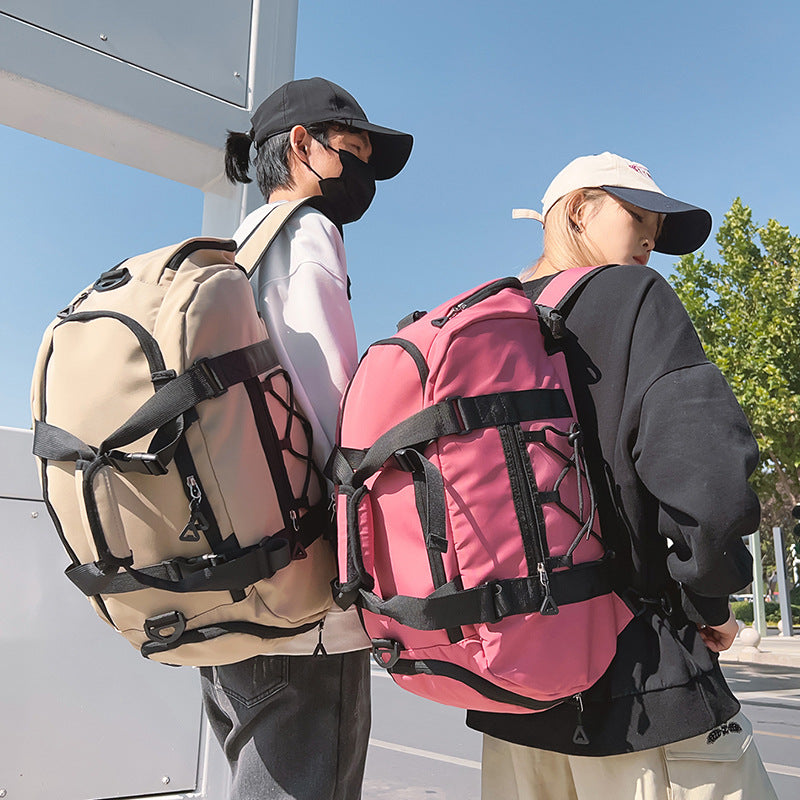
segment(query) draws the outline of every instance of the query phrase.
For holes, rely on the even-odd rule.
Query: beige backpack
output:
[[[274,650],[281,638],[317,628],[330,605],[335,561],[330,541],[320,535],[332,529],[321,476],[310,456],[311,429],[294,402],[291,381],[274,355],[248,279],[284,223],[305,201],[278,205],[238,251],[233,240],[197,238],[124,261],[86,288],[47,328],[37,358],[32,389],[34,443],[45,502],[72,562],[65,574],[90,599],[97,612],[149,658],[174,665],[214,665],[231,663]]]

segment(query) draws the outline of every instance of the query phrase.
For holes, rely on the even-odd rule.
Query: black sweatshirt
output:
[[[639,614],[619,636],[617,655],[602,679],[584,694],[582,722],[589,744],[573,743],[578,717],[577,703],[567,702],[547,712],[521,715],[468,712],[467,725],[497,738],[562,753],[599,756],[641,750],[681,740],[708,731],[732,717],[740,708],[720,672],[717,657],[704,646],[695,623],[722,624],[728,617],[728,596],[752,581],[752,560],[741,538],[758,529],[760,503],[746,481],[757,463],[758,450],[747,422],[725,379],[706,357],[688,315],[669,284],[656,271],[640,266],[609,266],[592,277],[569,306],[567,324],[572,336],[565,349],[593,478],[601,486],[600,510],[603,533],[616,554],[614,562],[618,589],[632,588]],[[530,296],[537,297],[551,278],[546,277],[525,285]]]

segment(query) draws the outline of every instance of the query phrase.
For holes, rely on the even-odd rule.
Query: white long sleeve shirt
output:
[[[281,364],[290,375],[300,409],[310,422],[313,432],[313,456],[318,466],[323,467],[335,443],[338,409],[343,392],[357,365],[358,357],[355,331],[347,294],[347,269],[343,241],[335,225],[315,209],[301,208],[278,235],[251,279],[259,309]],[[322,641],[327,652],[342,653],[369,647],[369,642],[353,607],[344,613],[335,604],[325,619]],[[311,655],[319,640],[319,632],[315,630],[283,641],[274,654]],[[247,216],[233,236],[239,245],[277,204],[263,205]]]

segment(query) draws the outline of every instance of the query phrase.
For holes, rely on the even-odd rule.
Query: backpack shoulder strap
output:
[[[570,302],[593,276],[605,268],[605,266],[595,267],[573,268],[561,271],[552,278],[536,297],[526,285],[526,293],[531,301],[537,304],[549,307],[562,312]]]
[[[312,198],[304,198],[297,200],[289,201],[278,205],[267,214],[237,250],[236,261],[244,270],[249,278],[250,278],[266,252],[285,225],[299,209],[307,205]]]

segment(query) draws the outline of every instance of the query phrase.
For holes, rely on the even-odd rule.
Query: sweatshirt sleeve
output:
[[[644,297],[632,341],[629,383],[643,390],[633,449],[634,468],[647,489],[658,501],[658,532],[671,541],[666,567],[682,588],[684,609],[692,621],[719,625],[727,619],[727,598],[752,580],[752,559],[742,539],[758,528],[760,512],[758,499],[747,481],[758,461],[758,448],[742,411],[721,372],[706,359],[696,333],[680,301],[665,281],[657,280]]]
[[[268,329],[282,363],[291,376],[300,406],[308,417],[314,431],[313,452],[318,465],[323,466],[334,444],[339,405],[343,391],[357,364],[357,348],[355,331],[347,294],[347,270],[343,243],[334,225],[318,212],[304,208],[286,227],[280,238],[268,252],[266,268],[259,271],[258,290],[260,302]]]

